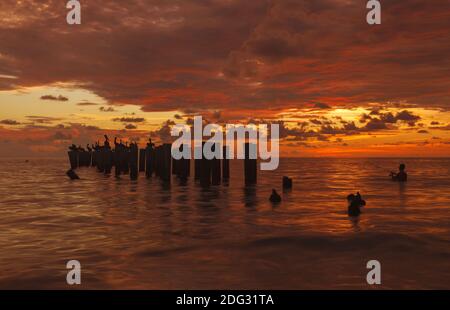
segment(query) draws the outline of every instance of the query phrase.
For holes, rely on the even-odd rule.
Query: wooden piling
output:
[[[152,146],[147,146],[146,150],[145,151],[146,169],[146,177],[151,177],[154,171],[154,163],[153,165],[155,154],[154,150]]]
[[[115,176],[118,177],[120,176],[122,170],[121,169],[120,154],[121,152],[119,148],[117,146],[113,152],[113,156],[115,172]]]
[[[211,160],[211,173],[212,185],[220,185],[221,183],[221,160],[215,158]]]
[[[146,150],[144,149],[140,149],[139,152],[139,172],[143,172],[145,171],[146,157]]]
[[[161,154],[161,177],[164,182],[169,183],[170,183],[171,179],[171,165],[172,161],[171,150],[171,144],[166,143],[162,145]]]
[[[201,163],[202,159],[196,159],[194,156],[194,179],[196,180],[200,180],[201,176]],[[201,152],[199,153],[203,154],[203,149],[201,148],[195,148],[194,150],[194,154],[195,156],[196,152]],[[198,150],[199,149],[201,150]]]
[[[86,165],[84,163],[85,159],[84,156],[84,152],[79,151],[77,152],[78,154],[78,167],[82,167]]]
[[[122,152],[122,165],[123,173],[125,174],[129,174],[130,170],[129,164],[130,160],[130,151],[128,147]]]
[[[92,153],[92,167],[96,167],[97,165],[97,160],[98,154],[97,150],[94,150]]]
[[[244,165],[245,181],[245,185],[249,185],[256,184],[257,182],[257,159],[250,159],[250,153],[257,154],[256,151],[256,144],[245,143],[245,154]]]
[[[153,149],[151,153],[153,158],[152,163],[152,170],[156,175],[157,163],[157,159],[156,161],[157,156],[156,149]]]
[[[221,183],[221,162],[220,158],[213,158],[211,161],[211,181],[212,185],[220,185]],[[217,146],[218,145],[214,144],[211,149],[214,151]]]
[[[173,158],[172,159],[172,175],[178,175],[179,173],[179,166],[180,166],[179,164],[181,160],[177,160]]]
[[[183,175],[187,176],[185,177],[190,177],[190,170],[191,160],[189,159],[183,159]]]
[[[202,158],[200,164],[200,183],[202,187],[209,187],[211,184],[211,161],[206,159],[207,158]]]
[[[138,177],[138,148],[137,144],[133,143],[132,145],[131,143],[129,154],[128,153],[129,165],[130,177],[132,180],[136,180]]]
[[[83,166],[85,167],[89,167],[90,165],[90,152],[86,151],[82,151],[81,154],[82,152],[83,160]]]
[[[92,166],[92,153],[93,155],[92,151],[88,151],[87,154],[87,166],[90,167]]]
[[[209,187],[211,184],[211,165],[212,161],[205,158],[203,152],[202,153],[202,158],[200,162],[200,183],[202,187]],[[203,142],[203,147],[205,144],[205,142]]]
[[[110,148],[107,148],[103,150],[104,156],[104,173],[106,174],[110,174],[111,172],[113,161],[112,152]]]
[[[77,169],[78,167],[78,151],[69,151],[68,153],[70,165],[72,170]]]
[[[105,156],[106,158],[105,152],[103,148],[102,148],[97,151],[98,152],[97,157],[98,161],[97,164],[97,168],[98,172],[104,173],[105,169]]]
[[[229,179],[230,175],[229,156],[229,147],[227,146],[223,146],[223,150],[222,169],[222,177],[224,181],[230,180]]]
[[[201,172],[201,159],[194,159],[194,179],[196,180],[200,180]]]
[[[162,146],[157,146],[155,150],[155,162],[154,166],[155,170],[154,169],[156,177],[161,177],[161,171],[162,161],[161,163],[162,155],[161,157],[162,150]]]
[[[185,180],[189,177],[190,173],[190,159],[180,158],[182,159],[176,160],[175,159],[172,161],[173,165],[172,170],[172,174],[174,174],[179,178],[183,180]],[[184,148],[188,148],[190,146],[186,145],[180,145],[179,151],[182,153]]]

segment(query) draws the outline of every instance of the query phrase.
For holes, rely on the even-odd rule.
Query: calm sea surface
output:
[[[82,288],[129,289],[261,289],[370,288],[366,283],[366,262],[375,258],[381,262],[383,288],[450,288],[450,159],[282,159],[280,168],[272,172],[258,172],[258,185],[252,189],[243,187],[243,168],[241,162],[232,161],[230,183],[204,190],[191,178],[184,187],[174,177],[170,188],[164,188],[157,178],[147,179],[141,174],[137,182],[123,176],[119,179],[97,173],[92,167],[77,170],[82,180],[70,181],[65,175],[68,165],[67,159],[32,159],[28,162],[22,159],[1,159],[0,164],[0,288],[67,288],[65,263],[74,258],[82,264]],[[346,195],[360,190],[368,205],[358,220],[351,220],[346,213]],[[406,162],[410,180],[404,185],[391,182],[388,176],[390,170],[395,170],[400,162]],[[281,192],[281,179],[284,174],[294,178],[294,189],[289,192]],[[275,207],[268,200],[272,187],[282,193],[283,202]]]

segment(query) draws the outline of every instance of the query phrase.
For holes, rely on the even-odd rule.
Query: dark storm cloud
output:
[[[36,1],[26,0],[22,1],[2,0],[0,8],[5,17],[0,29],[0,70],[18,78],[0,81],[0,89],[46,85],[58,82],[67,83],[92,91],[112,104],[139,104],[144,111],[182,111],[186,109],[227,111],[245,110],[248,115],[257,103],[260,109],[303,108],[315,103],[315,108],[321,109],[343,104],[353,106],[374,102],[410,102],[425,106],[449,107],[450,94],[449,67],[450,41],[447,36],[450,25],[450,5],[449,1],[393,0],[383,3],[382,25],[373,27],[365,22],[366,9],[364,1],[317,0],[311,1],[278,0],[268,1],[180,1],[135,0],[123,1],[82,0],[82,25],[69,27],[65,20],[65,1],[50,0]]]

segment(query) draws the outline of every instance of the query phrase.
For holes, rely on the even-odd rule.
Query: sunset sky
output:
[[[82,25],[66,24],[66,1],[58,0],[29,1],[1,0],[0,5],[0,156],[64,156],[69,143],[86,144],[101,139],[104,134],[137,140],[143,145],[150,136],[156,141],[169,139],[171,124],[190,123],[196,114],[213,123],[241,123],[276,122],[281,125],[281,156],[450,156],[450,1],[434,0],[382,0],[382,25],[369,26],[366,21],[366,0],[257,0],[253,1],[223,0],[188,1],[126,0],[81,0]]]

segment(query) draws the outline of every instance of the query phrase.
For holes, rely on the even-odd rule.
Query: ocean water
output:
[[[374,289],[366,283],[366,263],[373,258],[381,263],[382,289],[450,289],[450,159],[329,159],[282,159],[278,171],[258,172],[258,186],[246,188],[243,183],[242,161],[231,161],[231,178],[228,184],[203,190],[192,178],[183,186],[174,178],[169,189],[156,178],[146,179],[142,173],[136,182],[123,175],[120,179],[98,173],[92,168],[78,169],[81,180],[72,182],[65,175],[68,165],[67,159],[2,159],[0,173],[0,288],[68,289],[66,282],[66,262],[73,259],[79,260],[82,267],[82,288],[93,289]],[[346,195],[360,191],[367,203],[364,213],[356,220],[346,215]],[[388,175],[401,162],[406,163],[410,179],[406,185],[391,182]],[[294,178],[294,188],[286,193],[281,190],[281,179],[284,174]],[[282,203],[274,206],[268,200],[272,187],[282,193]]]

